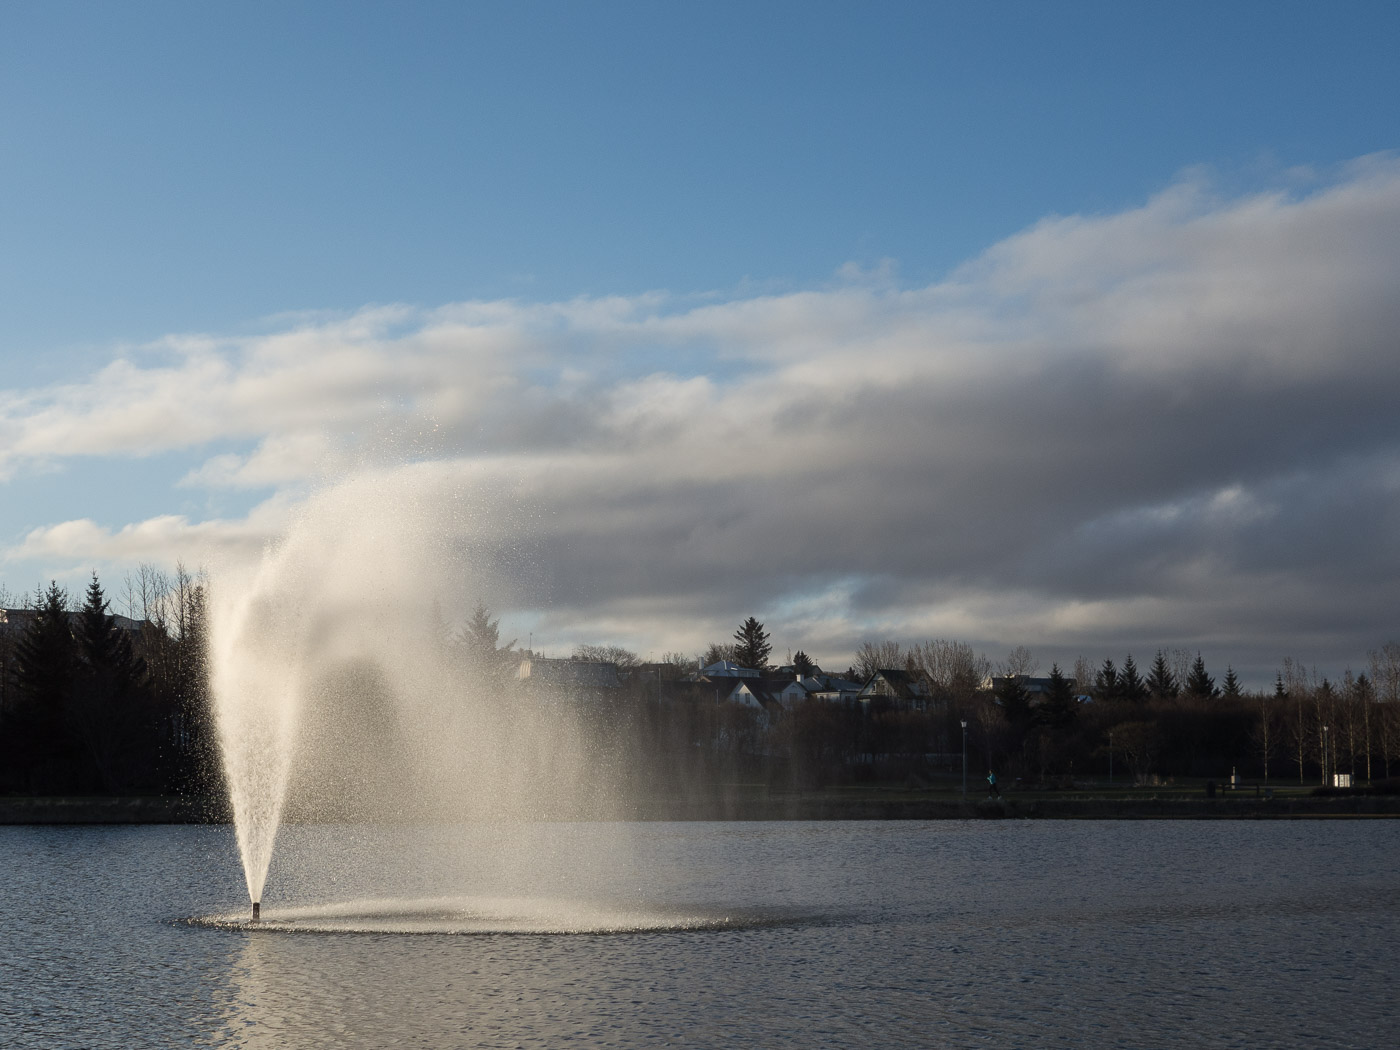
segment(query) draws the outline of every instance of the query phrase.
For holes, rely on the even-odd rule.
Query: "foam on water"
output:
[[[260,923],[250,924],[245,913],[216,914],[190,920],[199,925],[267,931],[318,933],[432,934],[533,934],[540,935],[640,933],[644,932],[737,929],[795,921],[775,914],[704,909],[670,909],[573,900],[512,897],[471,896],[412,900],[366,900],[264,909]]]

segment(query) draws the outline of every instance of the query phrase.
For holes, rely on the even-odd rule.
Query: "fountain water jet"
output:
[[[217,566],[210,594],[210,668],[221,751],[250,902],[258,913],[279,829],[284,820],[392,823],[410,821],[526,820],[557,812],[562,800],[602,797],[569,705],[503,702],[498,681],[464,668],[460,651],[444,643],[435,598],[462,619],[476,599],[490,602],[512,584],[482,567],[503,564],[518,541],[505,515],[481,513],[464,520],[458,484],[410,467],[344,481],[305,502],[282,538],[253,564]]]

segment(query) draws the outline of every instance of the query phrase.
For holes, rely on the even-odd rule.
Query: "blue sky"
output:
[[[1163,217],[1158,248],[1205,215],[1230,226],[1263,194],[1331,215],[1398,146],[1400,6],[1273,3],[1135,4],[31,4],[0,13],[0,327],[2,440],[19,449],[0,492],[1,577],[14,590],[95,567],[114,572],[149,549],[26,543],[33,532],[88,518],[108,534],[173,514],[206,534],[300,499],[316,470],[285,466],[289,455],[335,458],[373,429],[458,428],[457,443],[426,454],[469,458],[541,447],[541,437],[515,432],[540,397],[556,430],[577,375],[614,386],[654,375],[712,384],[697,412],[723,414],[721,391],[792,366],[792,359],[708,320],[778,302],[787,320],[858,292],[891,307],[899,296],[999,279],[967,293],[979,303],[1008,281],[1004,260],[1060,220],[1088,223],[1126,251],[1133,216]],[[447,403],[397,419],[395,406],[424,400],[422,389],[383,390],[382,418],[356,414],[328,393],[317,419],[247,409],[267,386],[247,385],[220,426],[161,429],[145,394],[184,353],[171,337],[196,334],[230,367],[168,373],[197,394],[290,333],[328,333],[375,307],[374,344],[392,358],[403,340],[435,338],[454,303],[515,308],[508,342],[550,351],[517,355],[498,380],[526,399],[503,420],[461,416]],[[974,632],[988,645],[1027,643],[1047,651],[1152,643],[1147,635],[1061,631],[987,613],[974,621],[933,615],[926,596],[899,593],[877,611],[851,612],[891,568],[835,555],[811,537],[811,573],[762,580],[749,605],[844,609],[797,643],[840,649],[866,632]],[[1290,463],[1272,463],[1257,485],[1280,485],[1319,457],[1333,465],[1389,455],[1396,435],[1383,418],[1337,419]],[[1251,485],[1247,472],[1208,478],[1216,452],[1183,446],[1164,490],[1128,498],[1112,521]],[[1342,637],[1321,622],[1263,626],[1238,648],[1292,645],[1303,659],[1351,660],[1387,639],[1363,621]],[[559,644],[587,618],[639,649],[685,645],[680,627],[653,638],[618,611],[603,617],[572,581],[554,594]],[[142,419],[82,437],[96,410],[71,387],[132,397]],[[1044,579],[996,590],[1010,607],[1090,599]],[[1040,278],[988,312],[1002,322],[1019,309],[1041,336],[1055,319],[1035,310]],[[628,335],[567,304],[626,302]],[[938,570],[925,581],[937,591],[989,585],[979,573]],[[1162,644],[1203,644],[1169,617],[1142,628]],[[283,463],[211,484],[211,464],[253,460]],[[692,611],[710,631],[752,609]],[[867,312],[848,348],[895,323]],[[1069,516],[1055,550],[1065,552],[1090,526]],[[1390,264],[1382,246],[1350,260],[1365,273]],[[936,327],[949,339],[973,340],[943,312]],[[1152,208],[1190,187],[1190,205]],[[1282,564],[1298,554],[1275,529]],[[1257,259],[1268,259],[1271,233],[1261,229]],[[1316,353],[1345,335],[1321,331]],[[968,427],[939,440],[972,440]]]
[[[346,310],[377,302],[443,303],[462,299],[810,286],[845,264],[894,260],[904,281],[924,283],[1044,215],[1114,210],[1142,201],[1188,167],[1205,164],[1246,185],[1269,182],[1294,165],[1329,165],[1394,145],[1397,22],[1394,4],[1289,4],[1216,4],[228,4],[12,4],[3,17],[4,267],[6,358],[44,356],[27,375],[43,380],[64,374],[70,353],[182,330],[230,330],[288,310]]]

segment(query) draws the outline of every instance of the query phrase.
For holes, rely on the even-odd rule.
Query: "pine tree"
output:
[[[806,677],[812,675],[816,670],[816,666],[804,651],[800,650],[792,657],[792,664],[795,672],[798,677]]]
[[[1147,694],[1147,688],[1140,675],[1131,654],[1126,658],[1119,677],[1121,694],[1123,699],[1134,702],[1144,700]]]
[[[1012,675],[998,677],[994,695],[1008,721],[1014,726],[1024,726],[1029,722],[1031,713],[1028,693],[1019,676]]]
[[[14,676],[18,702],[7,720],[11,738],[8,742],[22,759],[21,768],[15,771],[28,790],[44,793],[64,792],[88,786],[79,783],[74,773],[82,752],[69,726],[67,714],[74,682],[76,648],[68,617],[67,594],[53,581],[47,591],[35,593],[35,614],[14,646]]]
[[[68,617],[66,592],[52,580],[48,590],[36,596],[36,613],[16,646],[15,661],[16,682],[22,695],[39,709],[57,714],[66,702],[73,681],[75,644]]]
[[[513,639],[504,646],[500,645],[499,620],[491,617],[484,604],[478,603],[471,617],[458,636],[457,641],[470,668],[477,673],[492,675],[502,671],[517,641]]]
[[[1186,691],[1189,695],[1202,698],[1212,698],[1220,695],[1213,678],[1207,673],[1202,656],[1198,653],[1185,684]]]
[[[1051,667],[1049,688],[1044,702],[1037,710],[1037,718],[1042,724],[1056,728],[1065,726],[1073,722],[1078,712],[1071,681],[1063,675],[1056,662]]]
[[[763,624],[750,615],[733,635],[735,643],[735,655],[734,662],[742,667],[763,671],[767,664],[767,660],[772,648]]]
[[[1158,651],[1146,684],[1150,693],[1154,698],[1163,699],[1170,699],[1176,697],[1179,693],[1179,688],[1174,675],[1169,668],[1163,651]]]
[[[1111,658],[1106,658],[1103,665],[1097,673],[1094,692],[1097,698],[1101,701],[1115,700],[1121,698],[1121,685],[1118,671]]]
[[[117,627],[115,618],[108,613],[108,604],[95,572],[86,594],[85,605],[78,613],[76,638],[82,676],[116,699],[132,696],[144,683],[146,670],[145,661],[134,653],[129,633]]]
[[[1223,697],[1231,699],[1239,699],[1243,694],[1238,679],[1232,667],[1227,665],[1227,673],[1223,681]]]
[[[150,779],[150,755],[137,755],[152,743],[154,729],[139,702],[146,679],[146,662],[134,653],[129,634],[117,626],[95,572],[76,620],[76,651],[78,662],[69,711],[70,719],[107,790],[131,785],[133,779]]]

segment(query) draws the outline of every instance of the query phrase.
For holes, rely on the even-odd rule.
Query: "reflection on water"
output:
[[[897,1047],[1379,1047],[1393,1042],[1392,976],[1400,959],[1400,823],[953,823],[587,825],[485,830],[292,828],[261,929],[244,923],[242,883],[226,828],[0,828],[0,908],[0,1047],[458,1047],[652,1046]],[[487,843],[519,836],[531,841],[513,860],[481,854]],[[546,934],[562,928],[639,931],[632,935]]]

